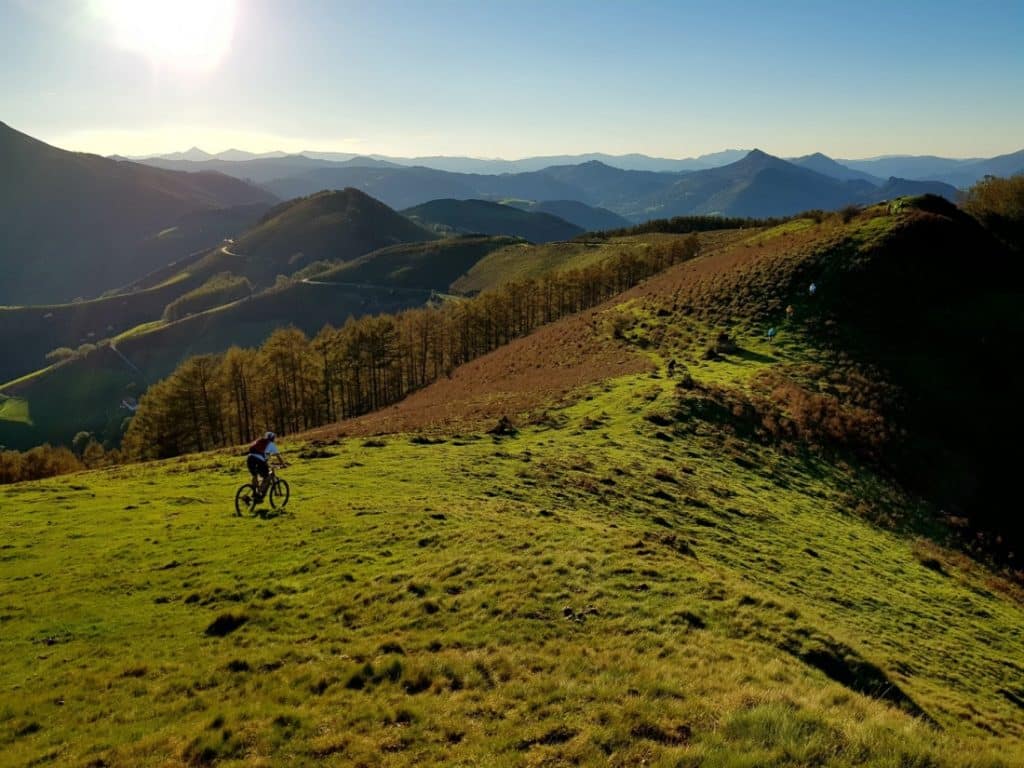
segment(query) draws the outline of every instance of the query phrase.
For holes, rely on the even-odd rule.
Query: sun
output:
[[[99,11],[114,32],[114,45],[146,57],[155,68],[202,73],[214,70],[230,50],[238,9],[238,0],[100,0]]]

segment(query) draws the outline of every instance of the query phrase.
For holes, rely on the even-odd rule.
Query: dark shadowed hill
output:
[[[56,149],[0,123],[0,260],[0,304],[25,304],[67,300],[80,296],[94,296],[107,289],[129,283],[166,262],[166,250],[139,248],[140,244],[181,223],[183,217],[202,211],[273,202],[271,195],[244,182],[219,173],[182,173]]]
[[[956,187],[939,181],[918,181],[892,177],[871,194],[881,200],[890,199],[907,196],[913,196],[929,194],[940,196],[951,202],[957,201],[960,195]]]
[[[509,200],[503,202],[526,211],[536,213],[546,213],[565,220],[590,232],[620,229],[632,226],[632,222],[617,214],[605,208],[592,206],[573,200],[527,201]]]
[[[819,152],[789,160],[794,165],[845,181],[854,180],[866,181],[876,186],[883,184],[883,179],[866,172],[852,169]]]
[[[403,211],[406,216],[426,227],[448,232],[469,234],[510,235],[524,238],[533,242],[546,242],[569,239],[583,232],[582,228],[547,213],[529,213],[514,207],[481,200],[462,200],[444,199],[429,202]]]
[[[139,261],[149,264],[170,266],[174,262],[178,262],[229,238],[236,237],[256,224],[270,208],[268,202],[250,205],[201,211],[185,215],[174,225],[140,242],[135,252]]]
[[[140,248],[159,250],[166,256],[205,233],[214,235],[217,247],[183,257],[141,278],[119,292],[84,302],[0,308],[0,345],[8,351],[0,362],[0,381],[6,381],[45,367],[47,353],[62,347],[73,349],[122,334],[138,326],[163,319],[168,306],[177,301],[177,310],[195,312],[214,307],[247,292],[240,289],[244,277],[257,292],[273,284],[279,275],[290,276],[313,261],[342,262],[395,243],[430,240],[436,237],[385,206],[353,189],[282,204],[255,222],[264,206],[210,211],[184,217],[181,229],[144,243]],[[216,276],[233,283],[239,295],[223,296],[214,290]],[[238,232],[245,220],[256,224],[232,241],[220,245],[222,231]],[[286,313],[278,318],[266,318],[266,328],[291,321],[294,314]],[[251,338],[248,329],[237,327],[238,341]]]
[[[226,247],[208,256],[198,267],[230,271],[247,277],[259,286],[271,283],[278,274],[289,275],[316,261],[348,261],[380,248],[401,243],[431,240],[437,237],[377,200],[356,189],[350,188],[338,191],[326,191],[282,204],[269,211],[258,224]]]
[[[414,288],[447,292],[452,284],[490,253],[499,249],[524,242],[520,239],[508,236],[463,236],[432,241],[397,245],[375,251],[345,264],[317,273],[309,278],[310,283],[333,283],[368,284],[401,288]]]

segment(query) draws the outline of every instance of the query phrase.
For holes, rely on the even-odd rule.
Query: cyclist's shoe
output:
[[[250,496],[246,494],[241,497],[241,500],[247,505],[249,504],[251,500]]]

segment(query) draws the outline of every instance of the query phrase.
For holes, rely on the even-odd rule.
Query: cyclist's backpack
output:
[[[253,454],[258,454],[263,455],[265,452],[267,447],[272,441],[265,438],[259,438],[251,443],[248,449],[248,453]]]

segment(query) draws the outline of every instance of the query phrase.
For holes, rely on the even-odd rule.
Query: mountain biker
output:
[[[273,431],[267,431],[264,436],[253,441],[248,447],[247,464],[248,470],[252,476],[253,487],[257,489],[256,502],[260,501],[266,491],[270,476],[269,457],[274,454],[277,458],[277,463],[282,467],[286,466],[275,443],[276,435]]]

